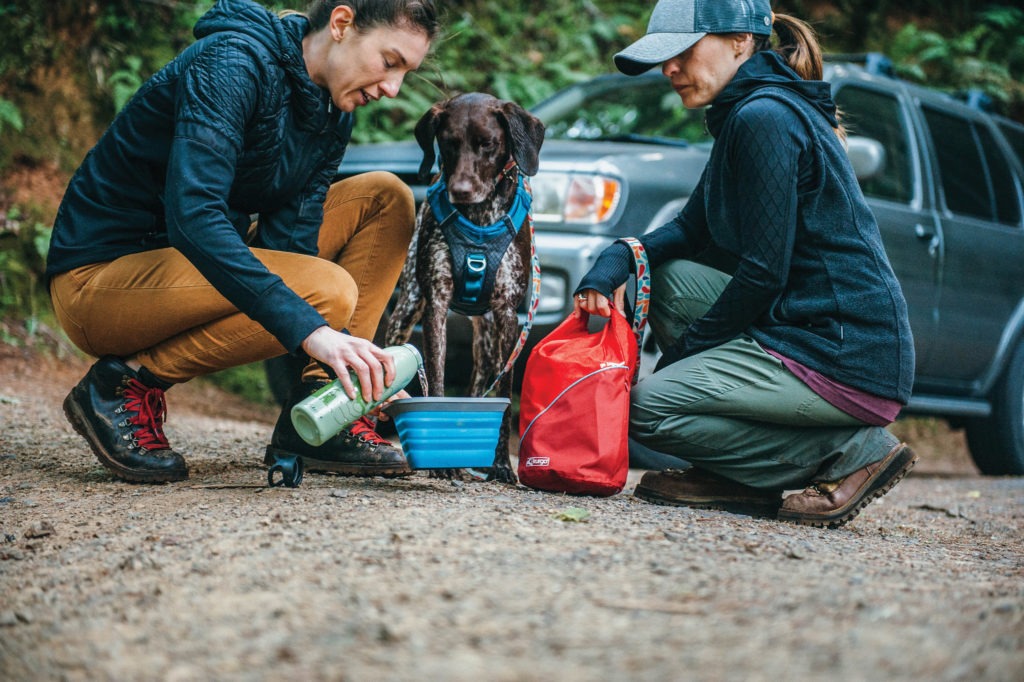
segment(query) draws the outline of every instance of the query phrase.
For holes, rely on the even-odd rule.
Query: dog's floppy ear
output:
[[[419,170],[420,179],[424,181],[428,180],[435,160],[434,142],[438,127],[440,114],[444,111],[446,103],[435,103],[420,119],[417,123],[414,130],[415,138],[423,152],[423,158]]]
[[[515,102],[503,101],[500,109],[510,141],[511,154],[525,175],[530,176],[536,175],[539,167],[539,152],[544,139],[545,126],[541,121]]]

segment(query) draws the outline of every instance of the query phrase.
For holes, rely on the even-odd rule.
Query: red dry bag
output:
[[[605,496],[616,494],[624,488],[628,473],[628,420],[630,391],[639,363],[638,345],[645,321],[650,290],[646,262],[638,242],[628,240],[637,257],[637,302],[633,326],[615,309],[602,331],[588,332],[588,315],[571,315],[533,349],[526,364],[520,403],[520,441],[518,471],[519,481],[529,487],[548,491]]]

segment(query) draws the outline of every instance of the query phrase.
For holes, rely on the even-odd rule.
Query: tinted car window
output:
[[[683,144],[711,140],[704,127],[704,111],[684,109],[678,95],[670,88],[666,79],[641,78],[632,83],[623,84],[622,80],[590,81],[570,88],[534,108],[533,112],[546,124],[546,137],[558,139],[629,141]]]
[[[1020,217],[1020,210],[1013,176],[1009,163],[1000,149],[991,130],[986,126],[977,125],[976,129],[989,173],[989,177],[995,201],[996,218],[1000,222],[1008,224],[1018,224]]]
[[[1024,128],[1011,124],[1000,121],[999,128],[1006,138],[1022,166],[1024,166]]]
[[[996,146],[994,139],[989,131],[964,118],[925,106],[923,111],[937,158],[946,205],[951,211],[984,219],[1010,223],[1019,222],[1019,208],[1016,202],[1016,195],[1008,163]]]
[[[835,100],[849,134],[871,138],[881,143],[885,150],[885,165],[878,174],[861,182],[862,190],[866,195],[904,203],[908,203],[912,196],[912,181],[908,135],[897,99],[893,96],[853,86],[846,86],[836,94]]]

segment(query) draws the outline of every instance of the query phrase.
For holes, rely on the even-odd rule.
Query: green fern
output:
[[[6,99],[0,98],[0,133],[7,127],[13,128],[15,131],[22,132],[24,125],[20,111],[14,103]]]
[[[978,24],[948,38],[935,31],[921,29],[915,24],[907,24],[893,37],[888,52],[894,61],[897,72],[902,77],[950,92],[980,89],[1009,113],[1024,108],[1024,12],[1014,7],[992,7],[978,14]]]

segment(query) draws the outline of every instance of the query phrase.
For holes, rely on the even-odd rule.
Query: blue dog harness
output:
[[[490,300],[495,282],[497,269],[506,251],[529,215],[532,197],[521,172],[519,172],[516,192],[511,207],[499,221],[487,226],[479,226],[467,219],[450,203],[445,179],[443,175],[427,189],[427,196],[434,218],[438,222],[452,255],[454,291],[450,304],[451,309],[464,315],[482,315],[490,309]]]
[[[526,321],[510,357],[489,386],[481,395],[486,395],[494,389],[501,377],[511,371],[517,358],[525,346],[540,299],[541,273],[536,248],[531,213],[532,195],[523,173],[518,173],[517,190],[510,209],[499,222],[481,228],[460,214],[450,202],[443,174],[427,189],[427,199],[435,219],[441,227],[452,255],[453,263],[454,295],[449,307],[456,312],[466,315],[482,315],[488,311],[498,265],[518,231],[524,224],[528,226],[531,244],[531,296]],[[511,160],[502,172],[506,176],[516,165]]]

